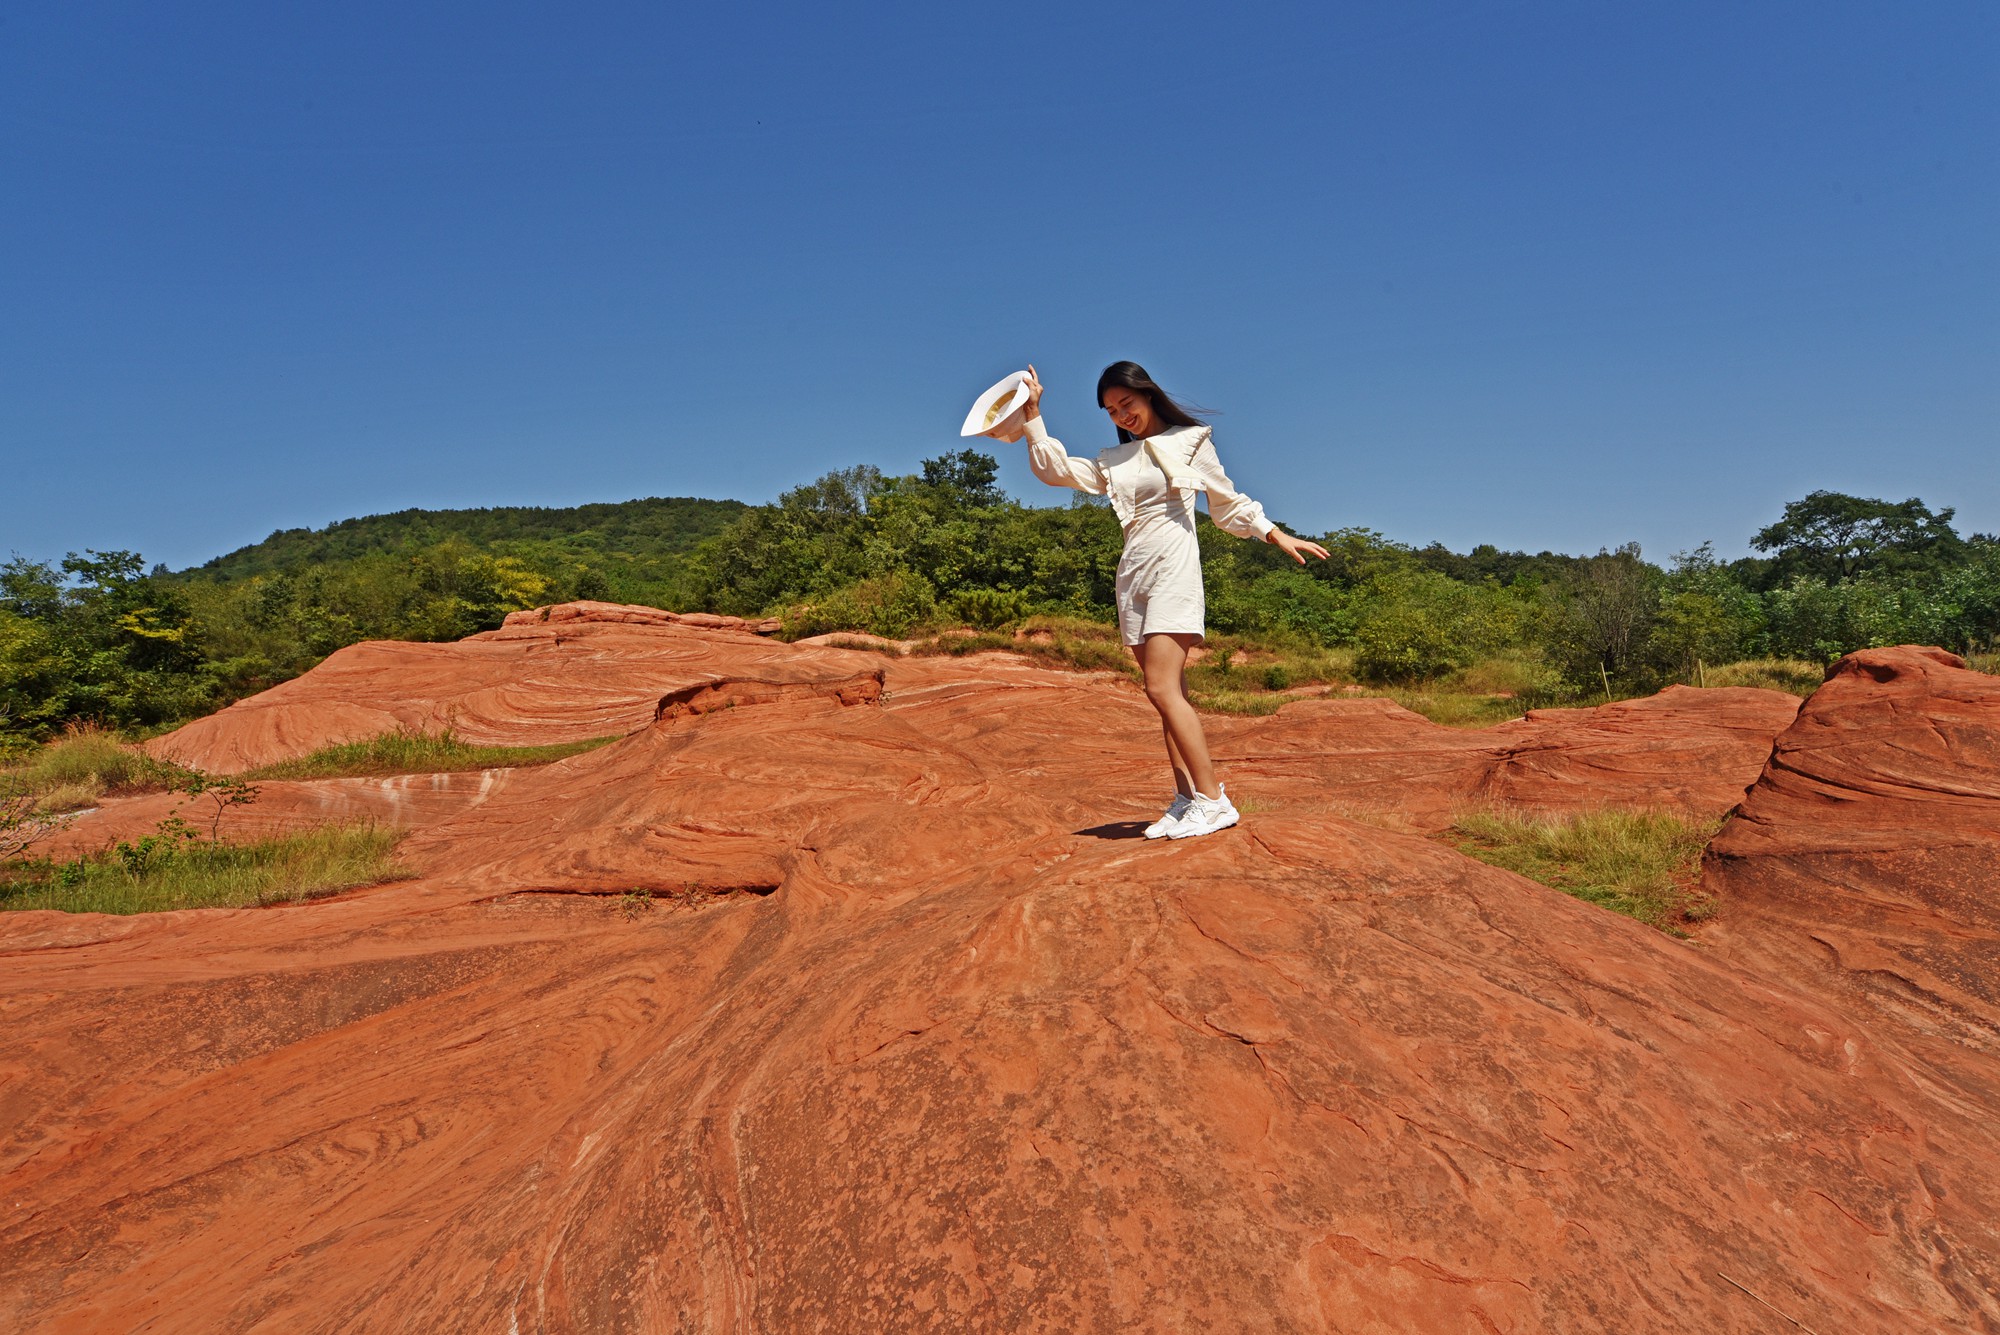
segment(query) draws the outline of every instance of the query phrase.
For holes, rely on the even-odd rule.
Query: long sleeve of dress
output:
[[[1095,460],[1069,456],[1060,442],[1048,434],[1041,418],[1037,416],[1026,420],[1025,430],[1029,448],[1029,465],[1038,479],[1052,486],[1069,487],[1094,495],[1106,494],[1106,483],[1102,472]]]
[[[1218,527],[1236,536],[1259,541],[1265,540],[1275,525],[1266,515],[1261,504],[1238,491],[1223,470],[1212,440],[1205,434],[1190,463],[1208,497],[1210,518]]]

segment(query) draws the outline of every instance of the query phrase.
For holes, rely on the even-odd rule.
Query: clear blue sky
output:
[[[64,4],[14,0],[0,26],[0,556],[122,546],[181,567],[285,528],[396,509],[699,495],[757,500],[853,462],[901,472],[948,448],[973,394],[1030,358],[1045,375],[1051,424],[1080,453],[1112,438],[1090,392],[1103,363],[1131,356],[1181,394],[1222,410],[1217,439],[1237,481],[1296,529],[1367,525],[1406,541],[1584,551],[1635,539],[1656,559],[1709,538],[1731,555],[1788,500],[1818,486],[1957,506],[1964,531],[2000,527],[2000,4],[1972,3],[1410,3],[1263,5]],[[1051,503],[1014,448],[991,442],[1014,494]]]

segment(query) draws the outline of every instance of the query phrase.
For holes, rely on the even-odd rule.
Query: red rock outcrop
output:
[[[2000,1082],[1989,1059],[2000,1058],[2000,679],[1968,670],[1959,657],[1934,648],[1905,646],[1852,653],[1836,664],[1791,728],[1780,737],[1768,764],[1736,815],[1713,840],[1705,861],[1706,881],[1728,909],[1712,934],[1718,947],[1801,989],[1830,998],[1848,1012],[1872,1018],[1878,1035],[1931,1059],[1936,1072],[2000,1115]],[[1982,1053],[1989,1061],[1966,1063],[1967,1051]]]
[[[1668,801],[1718,811],[1741,795],[1793,707],[1757,693],[1686,692],[1606,710],[1557,712],[1484,733],[1448,733],[1370,702],[1294,706],[1269,719],[1215,721],[1231,791],[1252,810],[1242,830],[1165,847],[1132,839],[1158,788],[1156,725],[1131,686],[992,659],[898,661],[671,627],[644,628],[698,699],[745,681],[733,708],[660,710],[659,672],[629,737],[508,779],[478,803],[424,819],[405,847],[424,879],[306,907],[49,926],[50,914],[1,921],[0,1324],[23,1331],[797,1331],[1896,1332],[2000,1329],[2000,1143],[1991,1109],[1830,992],[1667,937],[1413,837],[1331,815],[1334,801],[1472,801],[1497,792],[1541,805]],[[1994,1054],[1951,1036],[1969,1070]],[[885,669],[886,693],[848,684]]]

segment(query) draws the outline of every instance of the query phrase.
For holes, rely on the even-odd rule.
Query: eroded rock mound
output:
[[[1180,845],[1131,838],[1155,809],[1157,725],[1131,685],[999,661],[895,660],[670,626],[640,628],[687,676],[651,692],[623,741],[509,778],[478,804],[437,810],[404,846],[424,879],[297,910],[171,914],[34,950],[38,923],[0,924],[7,1118],[0,1141],[0,1325],[19,1330],[971,1331],[1894,1332],[2000,1329],[2000,1140],[1977,1104],[1818,988],[1796,987],[1460,856],[1435,842],[1339,818],[1328,794],[1468,802],[1493,785],[1535,803],[1733,803],[1794,708],[1758,693],[1694,692],[1458,734],[1382,708],[1308,705],[1215,726],[1245,827]],[[654,710],[667,689],[714,700],[747,683],[786,684],[723,708]]]
[[[722,653],[735,670],[794,677],[816,671],[814,653],[759,638],[773,623],[583,601],[511,614],[502,628],[453,643],[365,642],[339,650],[313,671],[148,743],[153,754],[214,773],[232,774],[399,729],[433,733],[448,729],[479,745],[538,745],[626,734],[646,724],[663,692],[714,676],[712,665]]]

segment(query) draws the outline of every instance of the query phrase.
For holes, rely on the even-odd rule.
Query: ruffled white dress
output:
[[[1100,452],[1094,460],[1070,456],[1037,417],[1026,422],[1030,467],[1043,482],[1108,497],[1124,531],[1124,545],[1115,584],[1119,628],[1125,644],[1136,647],[1150,634],[1173,633],[1205,635],[1205,604],[1194,518],[1195,493],[1208,494],[1210,517],[1217,526],[1237,536],[1263,541],[1274,526],[1259,504],[1237,491],[1222,470],[1208,426],[1176,427],[1149,438],[1123,443]]]

